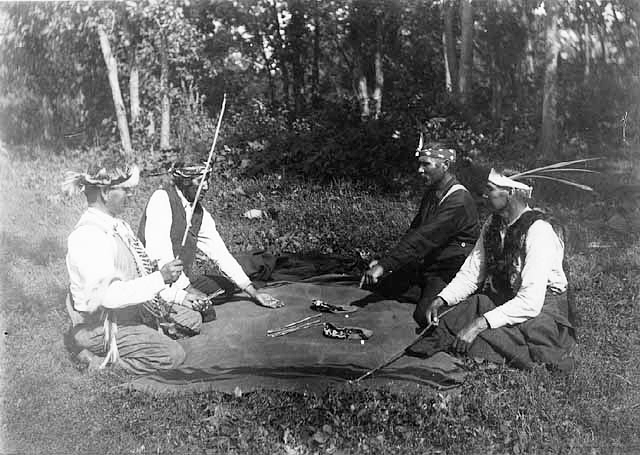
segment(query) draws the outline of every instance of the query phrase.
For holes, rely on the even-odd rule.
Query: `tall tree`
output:
[[[473,58],[473,31],[474,29],[472,0],[461,0],[460,4],[461,28],[461,60],[459,72],[459,85],[460,101],[465,106],[469,101],[472,86]]]
[[[377,11],[375,25],[376,23],[376,31],[374,61],[375,81],[375,85],[373,93],[374,107],[374,119],[380,118],[382,110],[383,90],[384,81],[383,58],[383,11]]]
[[[456,16],[455,11],[454,0],[445,0],[443,6],[444,25],[443,38],[443,48],[444,54],[446,91],[451,94],[456,94],[458,91],[458,74],[456,48],[456,41],[454,29],[454,25]]]
[[[559,17],[557,0],[545,0],[546,19],[545,26],[545,69],[543,95],[542,118],[542,128],[540,142],[540,147],[542,155],[546,157],[551,157],[557,145],[557,111],[558,89],[558,60],[560,49],[560,42],[558,34],[558,23]]]
[[[118,78],[118,74],[117,61],[112,52],[107,32],[103,23],[97,24],[97,31],[104,59],[107,69],[113,100],[122,147],[125,155],[131,157],[133,154],[129,132],[126,112],[120,89]],[[105,10],[101,10],[102,16],[109,20],[113,20],[114,11]]]

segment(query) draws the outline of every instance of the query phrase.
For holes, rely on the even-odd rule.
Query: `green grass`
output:
[[[607,207],[586,199],[570,209],[556,204],[555,209],[565,214],[578,241],[570,256],[578,308],[582,316],[576,370],[565,377],[541,368],[527,373],[503,368],[476,368],[458,390],[443,395],[431,390],[419,395],[394,394],[386,390],[330,389],[318,396],[269,391],[237,396],[211,393],[182,396],[155,396],[121,389],[125,377],[115,369],[92,374],[78,370],[64,348],[62,335],[68,326],[63,301],[67,281],[64,259],[66,238],[84,208],[83,198],[67,199],[57,191],[65,168],[83,169],[82,161],[59,158],[24,162],[0,156],[0,188],[2,195],[0,322],[4,334],[1,345],[1,453],[101,453],[185,453],[196,454],[229,453],[343,454],[350,453],[573,453],[637,453],[640,449],[640,359],[638,281],[640,242],[635,238],[615,249],[587,249],[586,243],[606,238],[596,219]],[[206,200],[231,251],[264,248],[279,251],[349,254],[380,254],[408,227],[418,197],[415,193],[378,194],[341,181],[321,187],[272,178],[216,180]],[[136,229],[142,207],[160,180],[146,179],[124,217]],[[252,208],[275,210],[278,219],[246,220],[241,214]]]

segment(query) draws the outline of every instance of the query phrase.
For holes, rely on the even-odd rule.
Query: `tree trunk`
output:
[[[446,91],[451,94],[457,93],[457,87],[458,73],[457,66],[456,41],[454,31],[455,11],[453,3],[453,0],[446,0],[444,4],[444,21],[443,44],[445,69]]]
[[[370,117],[369,97],[368,92],[368,85],[366,76],[362,67],[362,62],[359,57],[356,66],[357,75],[356,73],[357,90],[358,98],[360,102],[361,110],[360,116],[362,121],[367,121]]]
[[[287,65],[287,60],[285,44],[281,34],[282,32],[278,14],[277,4],[277,0],[273,0],[271,5],[272,7],[273,18],[275,26],[275,54],[280,64],[280,68],[282,76],[284,109],[288,111],[290,108],[290,98],[289,94],[290,86],[290,82],[289,73]]]
[[[160,79],[161,109],[160,143],[160,149],[170,149],[170,110],[169,87],[169,70],[167,46],[165,35],[160,35],[160,64],[161,68]]]
[[[302,6],[298,0],[294,0],[290,6],[291,14],[291,20],[288,29],[287,35],[290,52],[288,52],[292,66],[294,105],[294,118],[298,118],[305,111],[305,101],[304,94],[305,84],[304,77],[305,73],[304,62],[305,51],[303,37],[304,39],[305,28],[304,11],[303,13]]]
[[[383,35],[382,31],[383,23],[383,19],[379,16],[376,21],[376,49],[374,58],[375,76],[375,85],[373,94],[373,98],[375,103],[374,119],[379,119],[382,111],[383,87],[384,83],[383,60]]]
[[[117,62],[115,57],[112,53],[107,33],[103,26],[99,25],[97,29],[102,52],[108,72],[108,78],[112,94],[118,127],[124,154],[129,157],[133,155],[129,133],[126,112],[119,84],[117,70]]]
[[[521,19],[526,33],[524,68],[524,72],[525,80],[533,80],[535,73],[535,54],[532,36],[531,23],[529,13],[529,1],[524,1],[522,9]]]
[[[473,64],[473,12],[471,0],[461,0],[460,10],[461,8],[461,62],[459,72],[459,86],[460,100],[463,105],[468,104],[471,91],[472,70]]]
[[[591,70],[590,68],[591,50],[591,39],[589,25],[585,20],[584,29],[584,56],[585,60],[584,75],[585,79],[589,78]]]
[[[549,158],[553,157],[557,142],[557,69],[560,46],[557,28],[558,14],[558,9],[557,0],[547,0],[545,3],[547,15],[546,20],[546,34],[545,71],[542,114],[541,150],[542,156]]]
[[[129,86],[130,102],[131,124],[135,125],[138,121],[140,117],[140,109],[139,86],[139,71],[135,48],[132,52],[130,66]]]
[[[318,108],[320,103],[319,84],[319,61],[321,52],[320,47],[321,32],[320,31],[319,4],[318,0],[315,0],[314,17],[313,57],[312,78],[312,105],[314,109]]]

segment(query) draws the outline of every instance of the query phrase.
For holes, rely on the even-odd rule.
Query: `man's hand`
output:
[[[262,306],[270,308],[279,308],[284,306],[283,302],[273,297],[268,294],[262,293],[258,293],[252,283],[243,290],[257,303]]]
[[[365,271],[361,279],[360,284],[360,288],[363,288],[363,286],[370,286],[376,284],[384,272],[384,268],[376,261],[372,261],[369,267],[369,269]]]
[[[176,281],[179,277],[183,270],[183,262],[179,259],[174,259],[163,266],[160,270],[165,284],[170,284]]]
[[[441,307],[447,304],[441,297],[437,297],[426,307],[426,320],[429,325],[438,325],[439,321],[438,312],[440,307]]]
[[[463,328],[458,334],[454,341],[453,348],[455,352],[462,353],[466,353],[477,336],[489,327],[487,320],[483,317],[479,317]]]
[[[206,295],[198,291],[197,293],[187,291],[186,295],[180,305],[190,308],[195,309],[199,306],[201,306],[202,300],[206,299]]]
[[[256,293],[255,300],[259,305],[270,308],[280,308],[284,306],[284,303],[280,300],[275,298],[268,294],[264,293]]]

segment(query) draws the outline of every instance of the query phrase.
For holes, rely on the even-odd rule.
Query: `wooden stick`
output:
[[[278,332],[296,325],[301,324],[311,319],[318,318],[322,316],[319,314],[315,314],[317,315],[310,316],[297,321],[295,321],[284,326],[279,328],[267,330],[267,334],[271,333]]]
[[[189,230],[192,225],[192,219],[195,212],[195,208],[198,201],[211,164],[214,151],[217,141],[221,125],[222,118],[226,107],[226,92],[223,97],[222,107],[221,108],[213,141],[205,167],[203,177],[199,185],[194,199],[191,205],[191,215],[187,221],[181,244],[181,247],[184,248]]]
[[[435,325],[431,322],[423,329],[411,343],[404,348],[382,364],[367,372],[361,376],[354,380],[348,381],[351,383],[357,383],[366,378],[388,366],[400,358],[405,354],[406,350],[414,345],[423,338],[427,331]],[[439,319],[455,308],[453,307],[444,311],[439,317]]]
[[[288,328],[281,331],[267,334],[267,336],[272,337],[276,337],[284,335],[303,329],[309,328],[315,326],[321,325],[324,323],[319,320],[314,320],[316,321],[311,321],[304,324]]]

